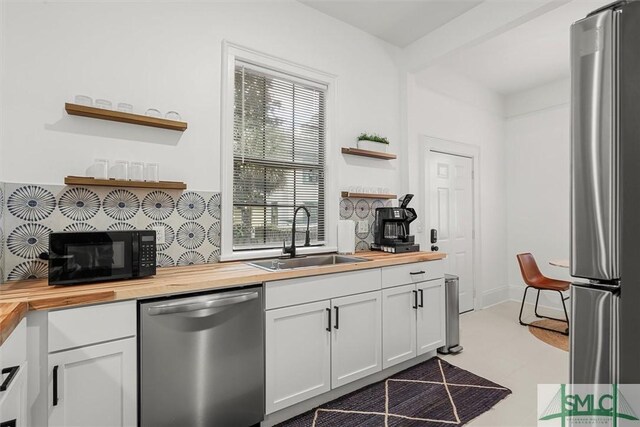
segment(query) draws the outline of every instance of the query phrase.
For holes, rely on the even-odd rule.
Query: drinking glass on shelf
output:
[[[97,108],[106,109],[112,109],[112,105],[111,101],[104,99],[96,99],[95,104],[95,105]]]
[[[108,179],[109,163],[108,159],[94,159],[94,163],[90,169],[89,177],[90,175],[96,179]]]
[[[129,179],[133,181],[144,181],[144,163],[142,162],[131,162],[129,170]]]
[[[116,160],[109,170],[109,178],[120,180],[127,180],[128,176],[129,162],[124,160]]]
[[[159,182],[159,164],[157,163],[146,163],[144,166],[144,173],[145,181],[154,182]]]
[[[131,104],[122,102],[117,104],[117,111],[128,113],[132,113],[133,111],[133,107]]]
[[[161,112],[157,109],[153,108],[150,108],[146,110],[145,115],[150,117],[161,118],[162,116]]]
[[[92,106],[93,104],[93,100],[91,97],[84,95],[76,95],[74,99],[75,104],[87,106]]]
[[[165,114],[165,119],[177,121],[181,121],[181,117],[179,113],[175,111],[170,111]]]

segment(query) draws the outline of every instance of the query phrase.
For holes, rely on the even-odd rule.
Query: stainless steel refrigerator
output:
[[[640,383],[640,2],[624,1],[601,8],[571,26],[572,111],[571,116],[571,274],[577,281],[571,285],[570,377],[571,383]]]

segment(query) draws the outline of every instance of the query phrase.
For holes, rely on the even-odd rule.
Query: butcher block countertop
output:
[[[435,252],[418,252],[403,254],[392,254],[371,251],[355,253],[357,257],[369,259],[369,262],[354,263],[276,271],[272,272],[248,265],[244,262],[230,262],[166,268],[159,268],[155,276],[139,279],[107,282],[96,284],[61,286],[49,286],[46,279],[8,282],[0,286],[0,343],[1,345],[29,310],[44,310],[114,301],[135,299],[181,293],[218,289],[255,284],[270,281],[352,271],[425,261],[430,261],[445,258],[447,254]]]

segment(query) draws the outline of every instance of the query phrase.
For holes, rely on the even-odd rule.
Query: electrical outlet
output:
[[[158,245],[165,244],[165,228],[162,226],[157,226],[152,228],[156,233],[156,244]]]
[[[358,224],[358,233],[367,233],[369,229],[369,226],[368,221],[359,221]]]

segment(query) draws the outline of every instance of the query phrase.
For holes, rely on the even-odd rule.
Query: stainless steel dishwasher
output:
[[[140,301],[138,305],[139,353],[139,425],[146,426],[242,427],[257,424],[264,418],[264,369],[263,308],[261,287],[251,287],[238,290]]]

